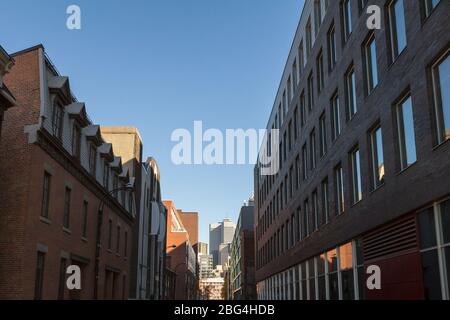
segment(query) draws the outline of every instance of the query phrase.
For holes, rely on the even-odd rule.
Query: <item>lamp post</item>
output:
[[[105,194],[102,198],[99,204],[98,211],[97,223],[96,238],[96,242],[95,265],[95,271],[94,294],[94,300],[98,300],[98,293],[99,271],[100,258],[101,248],[101,235],[103,220],[103,211],[106,198],[119,191],[134,191],[133,186],[129,184],[124,187],[114,189]]]

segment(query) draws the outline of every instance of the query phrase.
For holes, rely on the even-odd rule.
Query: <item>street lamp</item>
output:
[[[99,274],[99,270],[101,247],[101,233],[103,221],[103,211],[106,198],[119,191],[134,191],[132,184],[127,184],[125,187],[117,188],[110,191],[103,196],[99,204],[98,211],[97,227],[96,236],[96,244],[95,267],[95,272],[94,295],[94,300],[98,300],[98,290]]]

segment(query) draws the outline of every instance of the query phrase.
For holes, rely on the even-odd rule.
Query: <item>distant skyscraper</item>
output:
[[[230,219],[224,219],[223,221],[215,224],[210,224],[210,244],[209,242],[210,249],[210,253],[213,257],[213,266],[214,268],[221,263],[220,254],[220,248],[221,244],[228,244],[232,242],[236,226]]]
[[[208,244],[203,242],[199,242],[198,245],[198,252],[199,256],[201,254],[207,255],[208,253]]]

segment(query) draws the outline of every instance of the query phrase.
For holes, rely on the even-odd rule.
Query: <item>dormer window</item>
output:
[[[80,155],[81,139],[81,130],[79,125],[75,123],[74,122],[72,133],[72,154],[75,158],[80,159]]]
[[[96,147],[92,144],[90,145],[89,154],[89,171],[94,177],[96,173]]]
[[[103,184],[106,189],[109,190],[109,167],[106,161],[104,162],[103,179]]]
[[[113,175],[113,188],[114,192],[113,194],[116,199],[118,198],[118,191],[117,191],[119,183],[119,179],[117,174],[115,172]]]
[[[62,139],[63,119],[63,110],[62,106],[58,103],[55,102],[53,106],[52,125],[53,130],[53,134],[59,139],[61,140]]]

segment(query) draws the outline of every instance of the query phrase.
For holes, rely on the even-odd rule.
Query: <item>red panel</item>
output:
[[[421,263],[421,257],[419,252],[412,253],[387,259],[380,260],[373,263],[365,265],[365,271],[369,265],[376,265],[380,267],[381,271],[381,290],[369,290],[364,282],[366,299],[371,300],[419,300],[424,299],[424,293]],[[367,273],[365,278],[367,279]]]

